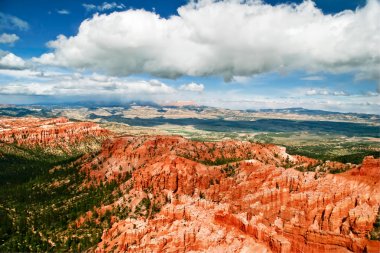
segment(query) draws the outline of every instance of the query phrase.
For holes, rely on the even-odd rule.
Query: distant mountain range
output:
[[[309,109],[300,107],[269,109],[271,108],[256,109],[236,110],[213,107],[209,106],[199,105],[187,105],[183,106],[169,105],[161,105],[157,103],[151,101],[147,101],[133,100],[135,101],[124,102],[126,103],[113,102],[92,102],[52,103],[26,104],[20,105],[0,104],[0,109],[7,108],[14,108],[12,109],[23,110],[20,108],[39,108],[50,109],[54,108],[79,107],[93,108],[104,107],[121,107],[125,109],[128,109],[134,106],[146,106],[159,109],[172,108],[182,108],[199,112],[207,109],[210,110],[223,110],[244,112],[251,113],[266,113],[287,114],[310,115],[321,116],[346,115],[353,116],[365,119],[380,119],[380,114],[355,113],[349,112],[341,112],[321,110],[313,109]]]
[[[305,115],[338,115],[336,114],[343,115],[350,115],[357,116],[365,118],[375,117],[379,117],[380,115],[373,114],[357,113],[349,113],[330,111],[320,110],[301,108],[303,107],[297,107],[293,108],[273,109],[269,109],[249,110],[245,110],[248,112],[259,112],[280,113],[291,113]]]

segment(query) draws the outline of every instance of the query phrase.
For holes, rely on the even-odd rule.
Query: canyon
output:
[[[311,167],[351,166],[329,162],[322,163],[305,157],[288,155],[284,148],[273,145],[234,141],[207,143],[190,141],[178,136],[163,136],[135,137],[129,136],[114,139],[105,143],[102,150],[96,158],[82,167],[94,181],[114,180],[126,173],[132,173],[132,178],[125,184],[131,184],[128,193],[114,203],[112,207],[127,205],[132,214],[143,199],[149,199],[149,205],[142,216],[115,222],[109,230],[105,231],[95,252],[121,251],[136,252],[282,252],[377,252],[380,248],[379,241],[368,240],[368,236],[378,215],[380,196],[379,178],[380,160],[368,156],[364,161],[362,166],[352,166],[344,173],[336,174],[296,171],[298,166]],[[160,211],[152,217],[152,206],[160,207]]]
[[[228,140],[217,142],[207,142],[190,140],[181,136],[169,135],[134,136],[130,135],[118,136],[92,122],[72,122],[65,118],[4,118],[0,119],[0,143],[32,148],[37,146],[43,150],[69,149],[73,145],[80,145],[95,139],[103,143],[95,150],[84,150],[83,155],[68,164],[55,166],[48,172],[52,174],[78,168],[77,174],[84,175],[84,179],[73,186],[72,180],[65,178],[54,178],[45,184],[53,193],[62,188],[95,189],[110,185],[114,186],[106,202],[86,205],[86,212],[79,214],[67,227],[72,232],[63,234],[64,245],[68,244],[69,237],[75,238],[74,234],[85,229],[91,224],[100,224],[106,220],[108,225],[102,228],[100,240],[87,247],[86,252],[272,252],[280,253],[305,252],[380,252],[380,242],[377,235],[380,205],[380,159],[367,156],[360,165],[328,161],[324,161],[287,153],[286,148],[271,144],[265,144],[246,141]],[[75,197],[66,203],[75,204]]]

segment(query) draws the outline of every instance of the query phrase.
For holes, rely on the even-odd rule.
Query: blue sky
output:
[[[364,1],[360,0],[312,1],[216,1],[114,1],[2,0],[0,6],[0,103],[40,103],[86,101],[101,101],[124,102],[130,100],[151,100],[163,104],[170,104],[179,101],[193,101],[198,104],[237,109],[299,107],[349,112],[379,113],[380,53],[378,47],[380,40],[375,34],[380,34],[380,4],[378,0]]]

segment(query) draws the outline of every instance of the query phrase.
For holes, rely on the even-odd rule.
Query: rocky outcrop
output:
[[[216,212],[221,209],[226,209],[227,205],[216,205],[205,200],[201,200],[187,196],[183,196],[164,206],[159,214],[153,219],[148,220],[140,219],[127,219],[114,224],[103,237],[103,241],[98,246],[95,252],[108,252],[112,250],[128,252],[232,252],[270,252],[267,247],[239,229],[225,224],[220,224],[214,217]]]
[[[363,161],[363,164],[361,168],[360,169],[360,175],[365,176],[367,176],[375,178],[380,178],[380,160],[378,159],[376,159],[372,156],[368,156],[370,157],[366,157]]]
[[[379,242],[369,240],[368,235],[373,227],[380,204],[380,193],[378,169],[380,159],[366,158],[360,168],[349,165],[351,169],[341,174],[326,174],[318,175],[314,172],[301,172],[293,168],[318,164],[316,160],[286,154],[286,149],[272,145],[266,145],[236,141],[213,143],[193,142],[177,136],[134,137],[128,136],[107,141],[98,155],[83,165],[82,170],[98,181],[112,180],[131,172],[133,177],[129,180],[132,188],[122,199],[130,199],[126,204],[133,210],[142,197],[149,198],[149,206],[143,216],[133,215],[126,219],[115,222],[111,228],[103,233],[102,240],[95,252],[119,251],[124,252],[258,252],[375,252],[380,248]],[[152,205],[161,207],[161,211],[153,216]],[[323,163],[323,167],[342,165]],[[121,200],[117,205],[123,205]],[[135,196],[141,196],[134,200]]]
[[[286,149],[275,145],[251,143],[246,141],[226,141],[214,143],[210,142],[199,142],[191,141],[179,136],[143,136],[139,137],[125,136],[104,142],[102,150],[98,156],[84,165],[82,169],[89,172],[92,177],[95,177],[102,181],[115,179],[120,174],[133,171],[140,167],[151,166],[155,163],[168,165],[173,164],[173,173],[179,169],[190,173],[187,167],[192,166],[205,168],[212,165],[227,164],[245,160],[260,161],[266,165],[283,166],[297,166],[313,164],[317,163],[317,160],[298,156],[291,156],[286,153]],[[166,166],[165,171],[172,169]]]
[[[105,136],[109,134],[108,130],[103,129],[96,124],[91,122],[72,122],[65,118],[56,118],[52,119],[27,117],[25,118],[0,118],[0,142],[34,147],[39,146],[43,148],[50,147],[69,148],[69,146],[77,144],[89,138],[95,138]]]

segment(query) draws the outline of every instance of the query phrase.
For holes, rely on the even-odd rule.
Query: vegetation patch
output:
[[[373,225],[373,229],[370,233],[370,236],[369,236],[371,240],[376,240],[380,241],[380,208],[379,206],[378,212],[375,223]]]
[[[221,171],[225,174],[226,174],[227,177],[233,177],[236,173],[236,167],[232,165],[228,164],[227,166],[221,169]]]

